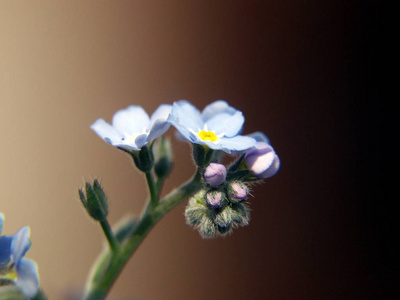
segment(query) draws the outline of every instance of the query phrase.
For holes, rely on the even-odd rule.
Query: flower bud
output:
[[[173,164],[172,159],[172,154],[171,143],[169,139],[164,139],[166,138],[161,137],[161,139],[155,143],[154,148],[154,154],[156,158],[156,161],[154,169],[155,173],[156,174],[158,178],[164,178],[168,176],[172,169]]]
[[[108,214],[108,200],[102,188],[97,179],[95,179],[92,185],[88,181],[85,185],[85,192],[81,189],[79,189],[79,195],[82,203],[85,208],[90,216],[94,219],[99,221],[105,219]]]
[[[214,208],[220,207],[223,201],[223,197],[224,199],[222,192],[218,191],[208,191],[210,192],[206,193],[206,200],[208,205]]]
[[[220,185],[225,182],[227,174],[227,171],[225,166],[221,164],[215,163],[210,163],[206,168],[203,175],[206,183],[212,187],[216,187]]]
[[[262,142],[257,142],[257,148],[253,148],[247,151],[245,155],[245,161],[248,168],[259,178],[268,178],[276,174],[279,169],[280,165],[280,161],[273,148],[269,144]]]
[[[231,201],[235,203],[238,202],[242,201],[246,199],[248,194],[248,188],[244,183],[237,181],[231,183],[228,188],[228,196]]]

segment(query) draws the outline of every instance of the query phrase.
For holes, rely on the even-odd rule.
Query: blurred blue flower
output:
[[[171,105],[164,104],[159,106],[150,118],[143,108],[141,106],[133,105],[121,110],[117,111],[112,118],[112,126],[103,119],[99,119],[91,125],[91,129],[104,140],[108,143],[114,146],[132,150],[138,151],[149,142],[165,133],[169,129],[170,125],[167,120],[172,108]]]
[[[182,100],[174,103],[171,114],[168,120],[179,132],[183,137],[192,143],[205,145],[214,150],[222,150],[228,153],[232,151],[242,151],[256,146],[256,141],[254,138],[240,135],[244,121],[243,113],[228,105],[226,101],[220,100],[216,101],[206,106],[201,113],[197,108],[187,101]]]
[[[0,282],[13,284],[20,289],[23,294],[30,298],[34,297],[38,291],[39,287],[38,265],[32,260],[24,258],[25,253],[29,250],[31,243],[29,239],[30,231],[29,227],[25,226],[20,229],[15,235],[10,235],[0,236],[0,280]],[[0,213],[0,235],[3,227],[4,216]]]

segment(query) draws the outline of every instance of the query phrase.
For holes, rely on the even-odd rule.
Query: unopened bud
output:
[[[237,181],[231,183],[228,188],[228,195],[229,199],[233,202],[238,202],[242,201],[246,199],[248,194],[248,188],[244,183]]]
[[[203,175],[206,183],[212,187],[216,187],[224,183],[226,179],[227,173],[226,167],[224,165],[217,163],[210,163],[206,168]]]
[[[245,159],[247,167],[258,177],[263,179],[268,178],[276,174],[279,169],[280,165],[280,161],[273,148],[268,144],[264,142],[257,142],[257,148],[253,148],[247,151],[245,155]]]
[[[220,207],[223,201],[223,197],[224,199],[222,192],[218,191],[208,191],[210,192],[206,193],[206,200],[208,205],[214,208]]]
[[[156,174],[158,178],[164,178],[168,176],[172,169],[172,153],[171,144],[170,140],[162,137],[161,138],[154,146],[154,154],[156,158],[156,161],[154,169],[155,173]]]
[[[79,195],[82,203],[90,216],[96,220],[102,220],[106,218],[108,214],[108,200],[102,188],[97,179],[96,178],[92,184],[88,182],[85,185],[85,192],[83,189],[79,189]]]

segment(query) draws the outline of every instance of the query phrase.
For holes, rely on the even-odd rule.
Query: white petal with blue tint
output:
[[[230,114],[224,113],[217,115],[207,121],[208,129],[218,134],[223,134],[228,137],[232,137],[238,134],[242,128],[244,123],[244,117],[242,113],[237,110],[234,114]]]
[[[0,215],[0,235],[1,235],[3,227],[4,221],[4,216],[1,212]]]
[[[26,226],[22,228],[14,235],[14,238],[12,242],[11,249],[14,261],[17,263],[25,254],[29,249],[31,245],[31,243],[29,239],[30,231],[29,227]]]
[[[233,115],[237,110],[229,105],[226,101],[222,100],[218,100],[206,106],[202,112],[202,118],[206,123],[210,119],[217,115],[225,113],[226,114]]]
[[[202,119],[200,111],[190,103],[184,100],[182,100],[174,103],[172,109],[171,114],[168,120],[186,139],[190,139],[191,130],[196,132],[204,128],[204,123]]]
[[[90,128],[95,131],[95,133],[108,143],[115,146],[116,145],[121,143],[123,136],[123,134],[115,129],[115,128],[102,119],[99,119],[93,123]]]
[[[39,284],[38,269],[37,265],[33,260],[22,258],[17,267],[17,273],[18,277],[16,282],[16,286],[27,296],[30,298],[34,297],[37,293],[39,288]]]
[[[236,136],[234,137],[221,139],[220,145],[221,149],[228,153],[232,151],[243,151],[256,146],[256,141],[252,138],[245,136]]]
[[[223,100],[216,101],[206,106],[202,113],[187,101],[182,100],[174,103],[171,114],[168,121],[178,130],[181,135],[192,143],[205,145],[214,150],[222,150],[228,153],[232,151],[240,151],[248,149],[255,146],[256,142],[253,138],[239,135],[243,126],[244,120],[243,113],[230,106]]]
[[[112,121],[112,126],[117,130],[125,135],[133,135],[136,133],[142,133],[149,125],[150,120],[148,115],[142,107],[133,105],[118,111],[114,115]]]
[[[95,131],[103,140],[114,146],[131,150],[138,151],[144,146],[152,140],[157,138],[166,132],[169,128],[170,124],[167,120],[171,111],[172,105],[160,105],[150,118],[141,106],[132,105],[115,113],[112,119],[112,125],[109,124],[102,119],[99,119],[91,125],[91,129]]]

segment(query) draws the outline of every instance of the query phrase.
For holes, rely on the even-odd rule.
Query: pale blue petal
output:
[[[12,255],[11,249],[11,245],[13,240],[13,236],[1,236],[0,239],[0,270],[3,268],[8,267],[8,263],[10,262],[11,258],[11,253]]]
[[[142,134],[138,136],[137,136],[135,140],[136,147],[139,149],[141,149],[143,146],[147,144],[147,134]]]
[[[115,145],[121,142],[123,135],[112,126],[102,119],[99,119],[91,125],[90,128],[95,131],[95,133],[108,143],[112,145]]]
[[[160,119],[166,121],[168,118],[170,114],[172,109],[172,105],[168,104],[162,104],[155,110],[150,119],[150,123],[153,124],[156,120]]]
[[[29,227],[28,226],[24,226],[15,234],[11,245],[11,250],[13,257],[15,263],[19,263],[18,262],[25,254],[29,249],[31,245],[31,243],[29,239],[30,231]]]
[[[122,148],[130,150],[139,151],[140,149],[136,144],[130,143],[123,143],[123,141],[119,143],[115,145],[113,145],[119,148]]]
[[[39,289],[39,283],[38,268],[36,263],[32,260],[23,258],[16,267],[17,267],[17,274],[18,278],[16,282],[16,285],[22,292],[24,294],[30,298],[33,298],[37,293]]]
[[[1,235],[3,227],[4,221],[4,216],[1,212],[0,215],[0,235]]]
[[[228,137],[232,137],[236,135],[241,131],[244,121],[244,117],[241,111],[237,111],[232,115],[227,113],[223,113],[216,115],[212,118],[207,121],[206,123],[209,131],[213,131],[218,135],[222,133]]]
[[[166,122],[165,119],[157,119],[152,125],[148,134],[147,140],[146,141],[148,142],[159,137],[165,133],[169,128],[170,127],[170,123]]]
[[[210,104],[205,107],[202,113],[202,117],[204,122],[206,122],[210,119],[219,114],[227,114],[232,115],[237,111],[234,107],[229,106],[227,102],[223,100],[217,100]]]
[[[242,151],[256,146],[256,140],[250,137],[244,136],[234,136],[236,137],[228,138],[221,138],[220,143],[220,149],[228,153],[232,151]]]
[[[206,141],[199,139],[201,138],[195,137],[193,143],[195,143],[208,146],[210,149],[217,150],[222,150],[220,142],[217,143],[205,140]]]
[[[130,135],[134,135],[140,133],[144,133],[147,128],[148,128],[150,120],[148,115],[142,107],[133,105],[121,110],[120,110],[115,113],[113,117],[112,122],[113,127],[119,131],[123,134]]]
[[[204,128],[204,123],[202,120],[199,110],[187,101],[182,100],[177,102],[174,102],[170,117],[168,118],[168,122],[172,124],[185,138],[190,139],[191,133],[190,129],[196,132]]]
[[[253,138],[258,142],[263,142],[269,144],[270,144],[270,141],[268,137],[263,133],[259,131],[246,135]]]

